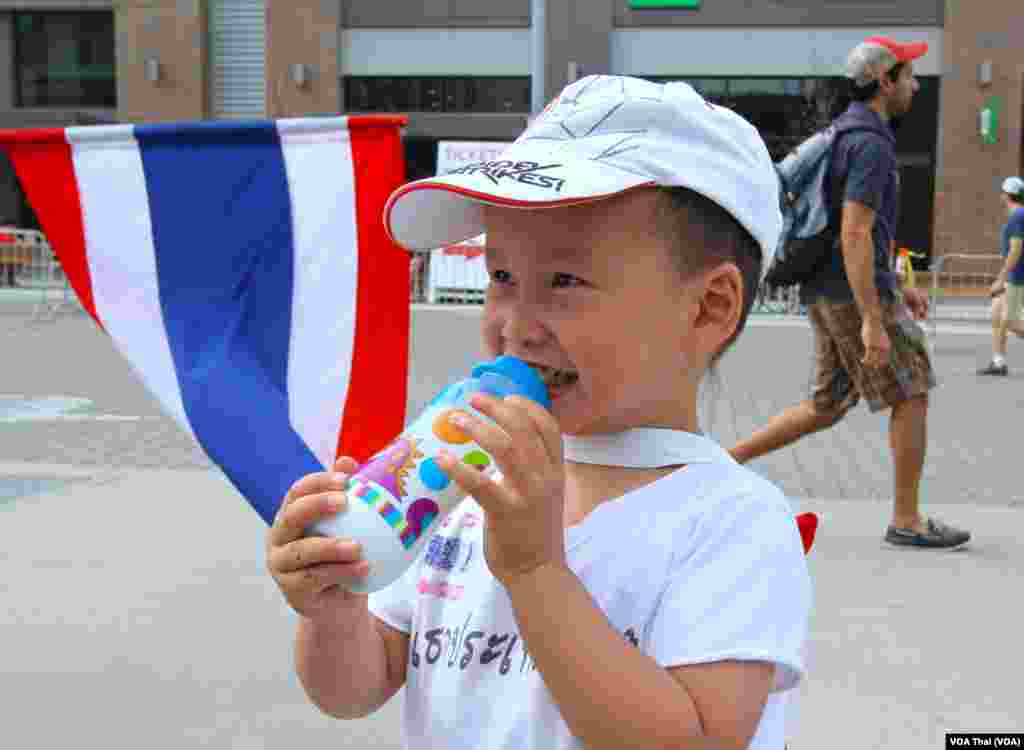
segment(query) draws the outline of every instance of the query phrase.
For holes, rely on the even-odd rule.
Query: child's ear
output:
[[[742,274],[734,263],[725,263],[715,267],[703,275],[702,284],[698,287],[702,292],[696,301],[698,305],[693,323],[693,331],[701,339],[701,349],[707,352],[709,357],[714,356],[731,337],[739,324],[743,306],[744,288]]]

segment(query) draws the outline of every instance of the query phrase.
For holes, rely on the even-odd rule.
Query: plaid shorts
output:
[[[880,368],[867,368],[861,363],[865,352],[861,336],[862,317],[855,303],[820,299],[808,306],[808,314],[815,336],[815,373],[812,395],[815,410],[820,414],[842,416],[864,396],[872,413],[892,407],[911,398],[925,395],[936,383],[922,328],[910,317],[901,303],[882,303],[883,323],[891,343],[890,363]]]

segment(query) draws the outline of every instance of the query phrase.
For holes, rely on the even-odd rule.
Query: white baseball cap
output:
[[[707,197],[728,211],[761,245],[765,262],[774,253],[782,226],[778,178],[765,144],[753,126],[729,109],[711,104],[683,82],[658,83],[623,76],[589,76],[568,85],[495,161],[471,164],[439,176],[411,182],[394,191],[385,206],[384,219],[389,235],[396,243],[410,250],[426,250],[457,243],[484,233],[482,204],[539,209],[586,203],[610,197],[635,188],[654,186],[683,186]]]
[[[1003,193],[1018,198],[1024,197],[1024,180],[1016,176],[1011,176],[1004,180],[1001,187]]]

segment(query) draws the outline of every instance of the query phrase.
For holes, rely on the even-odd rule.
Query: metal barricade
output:
[[[1003,256],[992,254],[953,253],[940,256],[933,261],[929,271],[931,277],[929,291],[931,334],[935,335],[937,322],[961,322],[989,324],[991,317],[991,304],[990,289],[1004,263]]]
[[[414,304],[426,303],[448,305],[482,304],[486,293],[487,279],[481,256],[482,250],[476,245],[458,245],[428,253],[414,253],[410,261],[410,302]],[[762,285],[759,289],[752,308],[751,314],[803,315],[804,311],[799,299],[799,287],[774,288]]]
[[[426,302],[427,296],[427,270],[429,259],[428,254],[420,252],[413,252],[410,261],[410,302],[414,304],[421,304]]]
[[[766,314],[803,315],[804,311],[799,299],[799,286],[781,287],[771,287],[763,283],[759,288],[750,314]]]
[[[33,304],[33,318],[53,317],[63,309],[78,309],[78,301],[51,247],[42,232],[9,226],[0,226],[0,279],[0,283],[10,289],[10,293],[18,295]]]
[[[33,265],[33,250],[26,237],[27,233],[23,230],[7,226],[0,226],[0,287],[18,288],[23,282],[28,272],[25,270]]]

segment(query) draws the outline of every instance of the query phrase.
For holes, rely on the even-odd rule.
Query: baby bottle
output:
[[[335,516],[318,521],[307,530],[307,534],[351,539],[361,544],[364,558],[369,562],[369,574],[362,582],[349,586],[353,592],[365,593],[382,589],[401,576],[414,561],[434,528],[467,494],[448,478],[434,460],[443,447],[457,458],[483,472],[491,472],[494,459],[448,420],[454,411],[464,411],[487,421],[492,421],[470,406],[469,399],[474,393],[483,392],[499,397],[510,395],[524,396],[548,408],[551,401],[541,377],[522,360],[509,356],[501,356],[491,362],[476,364],[468,378],[449,385],[432,400],[421,415],[388,447],[375,455],[352,476],[348,487],[346,507]]]

